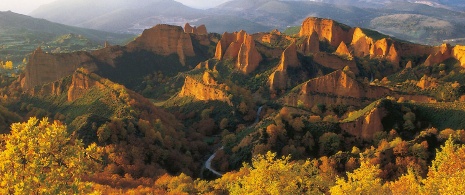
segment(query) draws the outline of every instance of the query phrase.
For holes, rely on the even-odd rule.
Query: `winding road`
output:
[[[224,146],[223,146],[220,148],[211,155],[205,163],[205,168],[207,169],[216,175],[221,177],[223,174],[215,170],[211,167],[211,163],[213,159],[214,159],[216,155],[219,151],[224,149]],[[250,126],[248,127],[251,127],[258,123],[259,121],[259,119],[263,106],[260,106],[257,111],[257,114],[255,122]]]

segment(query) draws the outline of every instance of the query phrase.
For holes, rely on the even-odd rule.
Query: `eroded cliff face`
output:
[[[44,52],[39,48],[33,52],[25,69],[25,76],[22,82],[22,88],[27,90],[32,88],[35,86],[40,85],[54,81],[66,76],[70,75],[79,67],[85,67],[95,71],[96,67],[94,60],[90,54],[85,52],[81,52],[58,54],[52,54]]]
[[[360,106],[369,101],[375,100],[380,98],[385,97],[391,93],[389,89],[382,87],[364,85],[351,77],[341,70],[339,70],[327,75],[310,80],[301,85],[300,87],[283,98],[285,104],[296,106],[299,101],[306,107],[310,108],[319,103],[332,104],[342,104]]]
[[[208,34],[207,29],[205,25],[201,25],[197,27],[196,26],[192,27],[189,23],[186,23],[184,27],[184,32],[186,33],[190,33],[198,35],[206,35]]]
[[[310,17],[303,21],[301,29],[299,35],[302,36],[311,36],[315,31],[319,36],[319,40],[327,40],[332,46],[336,47],[342,42],[349,42],[350,37],[348,37],[348,27],[347,27],[332,20],[319,18]]]
[[[298,61],[297,52],[297,47],[295,43],[296,42],[292,42],[283,52],[281,56],[281,60],[276,70],[270,76],[268,80],[269,85],[271,90],[278,90],[285,89],[287,88],[288,78],[287,71],[288,67],[293,67],[295,68],[301,66],[299,59]]]
[[[179,97],[192,97],[198,100],[207,101],[216,100],[225,102],[229,104],[229,105],[233,105],[232,104],[228,97],[228,94],[222,90],[218,88],[218,86],[214,83],[217,83],[209,80],[213,78],[209,76],[205,76],[209,78],[203,78],[203,80],[208,80],[209,84],[204,83],[203,81],[199,81],[189,76],[187,76],[185,80],[185,82],[179,94]]]
[[[188,33],[185,33],[182,27],[163,24],[161,24],[149,29],[145,30],[136,40],[128,44],[127,47],[129,51],[141,50],[145,50],[150,51],[156,54],[167,56],[173,54],[177,54],[181,63],[185,66],[185,61],[186,57],[190,57],[195,56],[194,50],[191,37]]]
[[[240,71],[245,74],[248,74],[254,71],[258,66],[262,59],[261,54],[257,50],[255,45],[255,41],[252,36],[248,34],[244,31],[229,33],[224,32],[222,39],[218,42],[215,54],[215,58],[219,60],[226,59],[231,59],[235,60],[236,69]]]
[[[456,60],[457,59],[460,62],[462,67],[465,67],[465,46],[462,46],[458,45],[454,47],[452,51],[452,54]]]
[[[68,101],[71,102],[81,97],[91,88],[95,86],[101,88],[105,86],[98,81],[99,80],[92,79],[92,78],[89,71],[84,69],[78,69],[72,76],[72,81],[67,94],[68,94]]]
[[[313,54],[313,60],[317,63],[323,66],[336,70],[342,70],[345,66],[349,66],[350,70],[355,74],[359,74],[359,70],[354,60],[344,59],[339,56],[332,54],[320,52]]]
[[[384,130],[382,123],[382,119],[387,116],[388,112],[384,108],[380,107],[376,107],[364,115],[360,117],[354,121],[350,122],[340,123],[340,126],[342,130],[352,135],[365,140],[372,140],[375,133],[380,132]]]
[[[300,46],[299,47],[301,52],[306,55],[313,53],[316,53],[320,51],[319,47],[320,47],[319,37],[317,32],[313,31],[310,36],[308,36],[304,43]]]
[[[343,42],[341,42],[337,49],[335,53],[338,55],[343,56],[347,56],[348,58],[352,58],[352,55],[348,49],[346,44]]]

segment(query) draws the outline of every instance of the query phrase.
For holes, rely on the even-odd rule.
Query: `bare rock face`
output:
[[[465,67],[465,46],[462,46],[458,45],[456,46],[455,46],[452,52],[452,54],[456,60],[457,59],[460,62],[462,67]]]
[[[317,63],[323,66],[333,69],[338,70],[342,70],[345,66],[349,66],[350,70],[355,74],[359,74],[359,70],[357,66],[355,61],[353,60],[344,59],[338,56],[333,54],[323,53],[315,53],[313,56],[313,60]]]
[[[302,36],[311,36],[315,30],[318,34],[320,40],[327,40],[332,46],[336,47],[342,42],[349,42],[348,32],[342,28],[346,27],[332,20],[319,18],[310,17],[305,20],[302,25],[299,35]]]
[[[25,69],[25,77],[23,82],[22,80],[22,89],[29,89],[35,86],[55,81],[63,77],[70,75],[79,67],[86,67],[90,69],[96,69],[96,66],[90,54],[83,52],[68,53],[58,54],[53,54],[45,53],[39,48],[33,52]]]
[[[301,48],[301,52],[307,55],[311,53],[316,53],[320,51],[319,48],[319,37],[317,32],[313,31],[311,34],[302,45]]]
[[[215,79],[211,74],[210,72],[206,71],[205,71],[202,78],[203,82],[207,85],[216,85],[218,84]]]
[[[181,27],[163,24],[161,24],[149,29],[145,30],[140,37],[136,38],[136,40],[128,44],[127,47],[130,51],[139,50],[147,50],[155,53],[156,54],[167,56],[173,54],[178,54],[181,63],[185,65],[185,58],[188,56],[196,56],[193,48],[191,36],[185,32]]]
[[[346,44],[343,42],[341,42],[338,47],[335,53],[338,55],[342,56],[346,56],[350,58],[352,58],[352,56],[348,49]]]
[[[205,25],[201,25],[197,27],[195,25],[194,27],[192,26],[188,23],[186,23],[184,27],[184,32],[186,33],[190,33],[198,35],[206,35],[208,34],[207,29]]]
[[[281,60],[275,72],[272,73],[269,78],[268,81],[271,90],[277,90],[286,89],[287,87],[287,79],[288,81],[287,68],[290,67],[299,67],[300,63],[297,56],[297,47],[295,43],[296,42],[292,42],[283,52],[281,56]]]
[[[299,101],[303,103],[306,107],[310,108],[316,104],[320,103],[331,104],[343,104],[359,106],[363,104],[361,100],[375,100],[386,96],[392,92],[388,89],[383,87],[369,86],[363,84],[352,78],[341,70],[339,70],[324,76],[309,80],[303,84],[298,92],[291,93],[283,98],[284,103],[296,106]]]
[[[216,100],[225,102],[229,104],[229,105],[233,105],[232,104],[228,97],[227,93],[220,89],[215,85],[209,85],[195,79],[191,77],[187,76],[185,80],[185,82],[180,93],[179,94],[180,97],[193,97],[198,100],[208,101],[209,100]]]
[[[284,51],[281,58],[280,66],[283,66],[284,68],[291,67],[298,67],[300,66],[300,62],[297,56],[297,48],[295,42],[292,42]]]
[[[376,107],[370,111],[363,116],[360,117],[354,121],[350,122],[342,123],[340,125],[341,129],[350,134],[359,138],[361,138],[365,140],[372,140],[375,133],[380,132],[384,130],[384,128],[382,124],[382,119],[387,116],[387,111],[383,108],[378,108]]]
[[[239,32],[231,33],[224,33],[222,39],[218,43],[215,54],[215,58],[219,60],[226,59],[232,59],[236,60],[236,69],[240,70],[243,74],[248,74],[254,71],[258,66],[262,59],[261,54],[257,50],[255,45],[255,41],[251,35],[248,35],[244,30]]]
[[[408,61],[405,67],[405,69],[409,69],[413,68],[413,64],[412,61]]]
[[[101,88],[105,87],[98,81],[93,79],[89,76],[90,72],[84,69],[78,69],[72,76],[72,82],[69,88],[68,93],[68,101],[71,102],[81,97],[91,88],[95,86]]]
[[[438,86],[438,83],[436,78],[430,77],[429,77],[425,75],[426,76],[423,76],[417,84],[417,86],[421,88],[421,89],[434,88]]]
[[[368,55],[370,55],[371,47],[373,44],[373,40],[364,33],[363,30],[357,27],[353,31],[353,35],[351,43],[352,48],[353,46],[354,55],[360,57],[364,57]]]

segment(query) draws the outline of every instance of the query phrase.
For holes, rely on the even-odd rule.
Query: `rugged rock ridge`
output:
[[[79,67],[86,67],[92,70],[97,68],[92,56],[86,52],[79,52],[63,54],[52,54],[43,52],[40,47],[34,51],[30,57],[27,65],[24,71],[25,72],[25,76],[21,82],[22,89],[30,89],[35,86],[55,81],[63,77],[70,75]]]
[[[145,30],[136,40],[128,44],[127,47],[130,51],[139,50],[145,50],[150,51],[156,54],[167,56],[173,54],[177,54],[181,63],[185,66],[186,57],[190,57],[195,56],[194,48],[192,42],[191,36],[189,34],[185,33],[182,27],[163,24],[160,24],[150,29]]]
[[[358,106],[362,105],[370,100],[375,100],[388,95],[392,92],[389,89],[382,87],[364,85],[351,77],[341,70],[339,70],[324,76],[309,80],[296,88],[290,93],[282,99],[285,104],[297,106],[299,104],[303,104],[305,107],[310,108],[319,103],[330,104],[344,104]]]
[[[385,108],[377,106],[376,105],[373,109],[351,122],[344,122],[340,123],[341,129],[350,134],[359,138],[366,140],[372,140],[375,133],[380,132],[384,130],[382,123],[382,119],[387,116],[388,113]],[[379,102],[376,103],[379,104]]]
[[[287,68],[290,67],[298,67],[301,65],[298,59],[297,54],[297,48],[295,42],[292,42],[284,51],[281,56],[281,60],[280,63],[277,68],[269,77],[268,81],[271,90],[277,90],[286,89],[287,87],[287,79],[288,81]]]
[[[465,67],[465,46],[460,46],[458,45],[454,47],[452,51],[452,54],[456,60],[460,61],[462,67]]]
[[[258,66],[262,59],[261,54],[257,50],[255,45],[255,41],[252,36],[248,34],[244,31],[229,33],[225,32],[220,40],[217,45],[215,54],[215,58],[219,60],[226,59],[231,59],[236,60],[235,64],[237,69],[243,73],[248,74],[254,71]]]
[[[205,25],[201,25],[197,27],[196,26],[192,27],[189,23],[186,23],[184,27],[184,32],[186,33],[190,33],[198,35],[206,35],[208,34],[207,29]]]
[[[320,51],[320,45],[318,33],[315,31],[313,31],[307,38],[303,44],[299,46],[300,50],[303,54],[307,55],[311,53],[316,53]]]
[[[352,55],[348,49],[346,44],[343,42],[341,42],[338,47],[336,51],[334,52],[338,55],[343,56],[347,56],[348,58],[352,58]]]
[[[359,70],[356,64],[355,60],[345,59],[333,54],[321,52],[319,52],[313,54],[313,61],[314,61],[323,66],[336,70],[341,70],[346,66],[348,66],[353,73],[357,75],[359,74]]]
[[[77,99],[81,97],[91,88],[95,86],[102,88],[105,86],[102,84],[97,80],[93,79],[90,77],[90,73],[88,70],[84,69],[78,69],[72,76],[72,81],[67,94],[69,103],[70,102],[74,101]]]
[[[316,32],[319,36],[319,40],[325,40],[329,42],[332,46],[336,47],[342,42],[349,42],[349,36],[346,36],[350,33],[347,31],[351,28],[346,26],[329,19],[317,18],[313,17],[309,17],[303,21],[301,29],[299,35],[302,36],[310,36]]]
[[[203,80],[208,80],[209,83],[207,84],[201,81],[196,80],[196,79],[189,76],[186,77],[184,84],[178,96],[181,97],[193,97],[198,100],[208,101],[209,100],[216,100],[225,102],[229,104],[230,105],[232,105],[232,103],[228,97],[228,94],[222,90],[218,88],[217,87],[216,82],[211,82],[212,77],[208,76],[205,76],[205,74]]]

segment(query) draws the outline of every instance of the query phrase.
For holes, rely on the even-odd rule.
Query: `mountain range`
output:
[[[115,33],[69,26],[52,22],[42,19],[38,19],[28,16],[11,12],[0,12],[0,61],[5,60],[10,60],[16,63],[22,61],[25,57],[39,46],[42,46],[45,51],[50,52],[69,52],[79,50],[91,50],[101,48],[106,41],[112,44],[122,44],[131,39],[135,35]]]
[[[84,1],[72,0],[60,0],[43,6],[32,12],[31,16],[69,25],[108,31],[139,34],[144,29],[159,23],[164,23],[176,25],[182,25],[187,22],[196,25],[204,24],[210,27],[211,31],[219,33],[243,30],[250,32],[261,32],[276,29],[283,30],[290,26],[298,26],[304,18],[311,16],[333,19],[351,25],[374,29],[402,39],[425,44],[438,44],[446,40],[454,39],[451,43],[465,37],[463,33],[465,28],[464,15],[464,3],[460,1],[412,1],[406,0],[384,1],[369,1],[359,0],[343,1],[339,0],[301,1],[263,0],[254,1],[238,0],[229,1],[218,6],[207,10],[202,10],[191,8],[173,0],[142,0],[129,2],[120,0],[116,1],[99,1],[95,3],[89,0]]]

